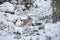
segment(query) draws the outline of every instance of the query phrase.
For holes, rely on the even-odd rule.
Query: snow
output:
[[[45,26],[46,30],[50,30],[52,33],[59,34],[60,36],[60,30],[59,32],[60,26],[60,22],[56,22],[58,23],[52,24],[49,23],[45,25],[46,27]],[[48,25],[49,25],[49,26],[48,27]],[[51,27],[52,27],[52,28],[51,29]]]
[[[59,22],[52,24],[50,23],[46,24],[45,27],[46,31],[45,29],[47,35],[54,37],[55,37],[55,39],[56,40],[60,40],[59,36],[60,38],[60,30],[59,32],[60,26],[60,22]],[[55,36],[56,36],[58,37],[56,38]]]
[[[7,11],[14,12],[14,7],[11,3],[7,2],[4,2],[4,3],[0,5],[0,10],[3,11]]]
[[[60,22],[54,23],[52,23],[52,17],[51,19],[52,11],[52,6],[51,5],[52,1],[50,0],[45,1],[43,0],[35,0],[34,4],[33,5],[29,10],[27,8],[25,11],[21,10],[25,8],[24,5],[15,5],[14,3],[14,5],[8,2],[4,2],[4,3],[0,5],[0,40],[60,40],[60,30],[59,32],[60,26]],[[28,15],[29,16],[32,18],[32,23],[36,26],[32,26],[32,25],[30,26],[26,25],[28,26],[20,27],[21,23],[22,18],[23,19],[26,19]],[[14,14],[9,13],[5,13],[7,12],[5,11],[14,12]],[[35,23],[42,23],[42,25],[35,25]],[[36,6],[37,4],[37,8]],[[14,24],[14,22],[15,22],[15,23]]]
[[[7,20],[12,21],[14,21],[18,19],[18,16],[16,15],[11,15],[7,17]]]

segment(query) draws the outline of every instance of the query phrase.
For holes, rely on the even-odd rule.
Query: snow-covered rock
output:
[[[0,5],[0,11],[7,11],[14,12],[14,5],[8,2],[4,2],[4,3]]]
[[[58,22],[56,23],[52,24],[54,23],[49,23],[45,25],[45,29],[46,35],[53,37],[52,38],[52,40],[60,40],[59,36],[60,38],[60,30],[59,32],[60,28],[60,22]]]
[[[8,21],[16,21],[18,18],[18,16],[16,15],[9,15],[7,18]]]
[[[60,26],[60,22],[58,22],[53,24],[49,23],[45,25],[46,30],[56,34],[59,34],[60,36],[60,30],[59,32]]]
[[[5,13],[4,12],[0,12],[0,21],[6,24],[7,24],[7,19],[4,15]]]

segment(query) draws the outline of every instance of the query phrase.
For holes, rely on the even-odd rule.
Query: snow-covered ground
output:
[[[60,40],[60,30],[59,32],[60,26],[60,22],[54,23],[52,23],[52,17],[51,19],[52,13],[52,6],[51,5],[52,1],[50,0],[45,0],[47,1],[41,0],[36,0],[33,5],[29,10],[27,8],[24,12],[23,9],[25,8],[24,5],[14,5],[8,2],[4,2],[4,3],[0,5],[0,40]],[[21,19],[26,19],[27,16],[30,16],[32,19],[32,24],[33,22],[34,26],[33,25],[31,26],[27,25],[23,27],[20,27],[21,23]],[[34,23],[41,23],[41,25],[37,25]],[[37,8],[36,6],[37,4]]]

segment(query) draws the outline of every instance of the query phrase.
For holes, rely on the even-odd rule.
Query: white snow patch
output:
[[[8,2],[4,2],[4,3],[0,5],[0,11],[7,11],[14,12],[14,8],[13,4],[12,4]]]

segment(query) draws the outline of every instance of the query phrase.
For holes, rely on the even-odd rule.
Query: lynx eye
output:
[[[21,21],[23,21],[22,19]]]

